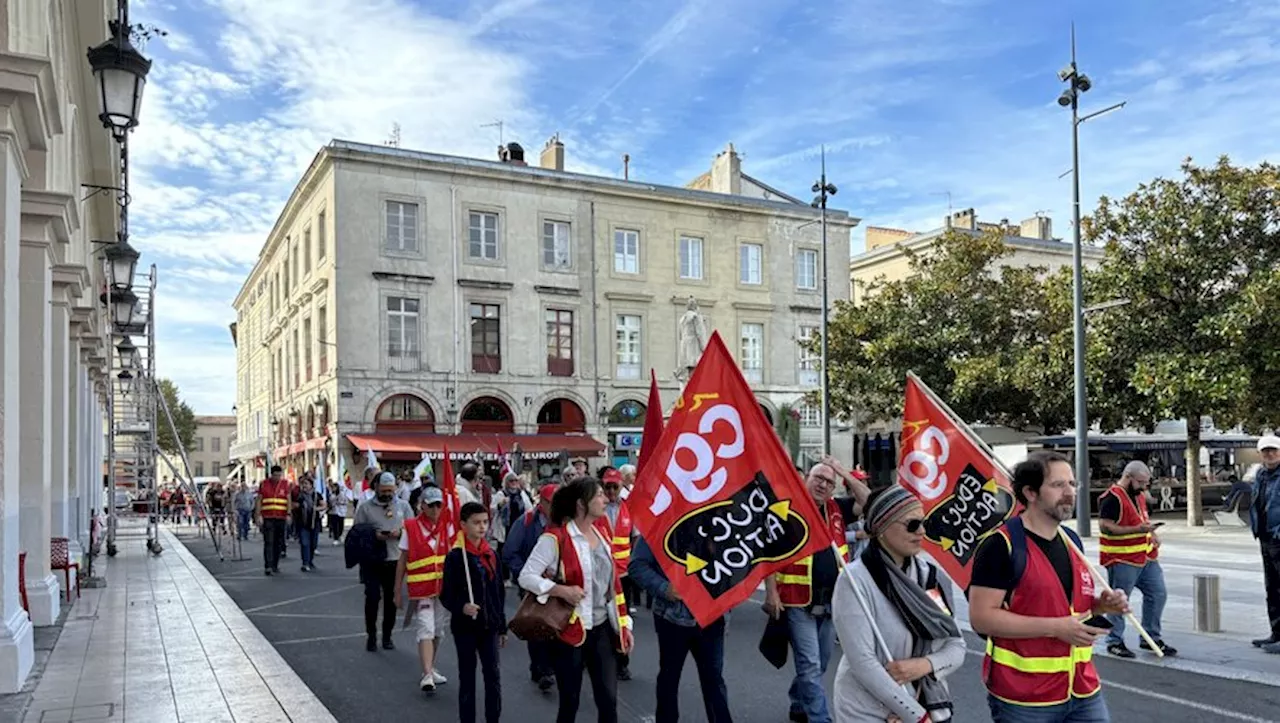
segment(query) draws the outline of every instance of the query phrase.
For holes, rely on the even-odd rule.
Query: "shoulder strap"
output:
[[[1006,526],[1010,543],[1010,557],[1013,576],[1010,591],[1018,585],[1025,571],[1027,563],[1027,545],[1025,528],[1021,516],[1014,516],[1007,521]]]
[[[1082,552],[1085,552],[1082,541],[1078,534],[1073,530],[1067,527],[1063,527],[1061,528],[1070,539],[1073,544]]]

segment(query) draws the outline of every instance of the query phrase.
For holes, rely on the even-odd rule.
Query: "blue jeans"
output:
[[[309,529],[298,527],[297,532],[300,540],[302,560],[302,566],[312,566],[315,550],[318,543],[319,531],[318,527]]]
[[[237,510],[237,531],[239,539],[243,540],[247,540],[249,536],[250,527],[252,515],[252,510]]]
[[[1167,601],[1167,592],[1162,569],[1157,560],[1149,560],[1142,568],[1118,563],[1108,567],[1108,583],[1112,588],[1124,591],[1126,595],[1130,595],[1135,587],[1142,593],[1142,625],[1154,641],[1161,642],[1161,617]],[[1108,615],[1107,619],[1114,625],[1106,638],[1106,645],[1123,643],[1125,628],[1125,617],[1120,615]]]
[[[789,689],[790,707],[792,711],[804,711],[810,723],[830,723],[831,718],[823,684],[823,680],[833,649],[835,637],[835,627],[830,617],[815,617],[803,608],[792,607],[785,610],[794,658],[795,677]]]
[[[993,723],[1110,723],[1110,715],[1101,691],[1087,698],[1073,698],[1062,704],[1051,706],[1022,706],[1003,701],[988,694],[988,702]]]

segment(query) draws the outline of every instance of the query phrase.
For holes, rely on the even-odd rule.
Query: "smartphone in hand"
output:
[[[1113,628],[1113,624],[1103,615],[1095,615],[1083,621],[1084,625],[1095,628],[1104,629],[1109,630]]]

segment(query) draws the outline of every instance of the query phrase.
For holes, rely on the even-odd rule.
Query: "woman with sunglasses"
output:
[[[962,666],[966,646],[951,612],[949,585],[935,566],[918,558],[923,537],[923,510],[918,500],[905,488],[895,485],[873,492],[867,502],[865,520],[870,542],[860,557],[848,567],[852,575],[842,575],[833,597],[833,620],[844,652],[835,677],[834,696],[835,720],[840,723],[898,721],[905,723],[952,720],[951,694],[942,679]],[[872,629],[877,628],[893,660],[889,662]]]

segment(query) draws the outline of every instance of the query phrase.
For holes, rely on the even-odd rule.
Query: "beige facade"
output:
[[[235,302],[238,371],[236,460],[246,461],[267,451],[295,466],[312,465],[319,450],[337,443],[349,469],[358,464],[350,435],[405,433],[472,436],[458,439],[450,451],[471,454],[478,435],[580,432],[608,445],[610,460],[634,455],[652,367],[668,406],[678,393],[677,324],[691,295],[740,362],[769,414],[817,386],[817,365],[800,352],[797,340],[819,327],[821,314],[820,229],[818,211],[745,176],[733,147],[718,155],[697,190],[563,172],[564,147],[554,138],[543,151],[541,166],[531,166],[505,148],[497,162],[337,141],[322,149],[298,185]],[[829,257],[846,259],[853,218],[836,210],[829,213]],[[848,279],[840,272],[830,278],[832,298],[848,298]],[[415,450],[378,449],[379,459],[417,459]],[[805,432],[810,445],[819,430]]]
[[[104,311],[97,298],[105,277],[95,239],[114,240],[118,227],[114,194],[86,192],[82,184],[113,188],[119,185],[118,148],[98,119],[99,102],[84,50],[108,37],[106,18],[115,16],[115,2],[95,1],[8,0],[0,5],[0,235],[0,580],[0,694],[20,691],[35,661],[33,627],[55,625],[63,605],[62,576],[51,571],[51,538],[67,538],[70,556],[84,571],[93,511],[104,504],[103,474],[105,413],[112,347]],[[20,577],[25,579],[26,606],[20,599]]]
[[[1072,264],[1072,246],[1070,242],[1053,237],[1051,219],[1037,215],[1013,225],[1005,218],[994,224],[979,221],[973,208],[953,213],[944,220],[943,227],[921,232],[873,226],[866,227],[866,251],[852,258],[850,264],[852,300],[858,301],[859,285],[881,278],[891,281],[906,278],[911,271],[909,260],[903,249],[917,252],[927,251],[939,237],[950,230],[978,234],[1006,228],[1005,242],[1013,254],[1000,260],[1002,266],[1017,267],[1040,266],[1052,273]],[[1096,247],[1085,245],[1082,252],[1085,265],[1091,267],[1100,262],[1104,252]]]
[[[186,452],[191,465],[190,475],[194,477],[216,477],[226,483],[232,470],[231,463],[231,450],[236,440],[237,418],[233,416],[217,416],[201,415],[195,417],[196,429],[192,446]],[[162,483],[166,478],[172,480],[172,473],[169,466],[161,462],[159,468]],[[183,470],[181,459],[168,457],[174,469]]]

